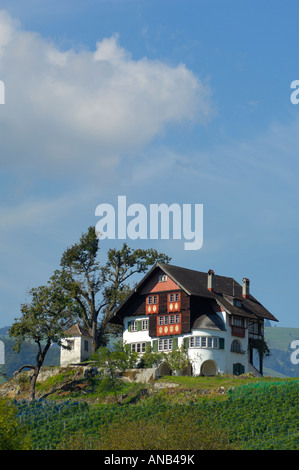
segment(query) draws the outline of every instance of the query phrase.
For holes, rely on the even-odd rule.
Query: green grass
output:
[[[102,448],[104,440],[106,448],[116,445],[114,438],[116,431],[120,442],[127,442],[125,449],[138,445],[141,450],[155,448],[165,445],[164,435],[170,435],[173,448],[183,440],[186,446],[193,449],[201,445],[208,446],[217,444],[205,440],[202,423],[204,423],[208,432],[210,428],[214,430],[224,448],[291,450],[299,450],[298,427],[299,380],[293,379],[284,380],[225,377],[204,378],[186,377],[164,377],[163,382],[175,382],[179,384],[178,388],[167,389],[141,399],[140,394],[143,387],[139,384],[122,384],[121,393],[126,391],[128,400],[121,405],[88,404],[81,396],[81,401],[36,401],[32,403],[22,402],[17,405],[21,423],[27,426],[34,449],[83,448]],[[229,386],[229,391],[219,399],[218,395],[208,395],[204,401],[195,401],[187,397],[190,390],[197,391],[208,389],[212,391]],[[102,389],[96,387],[92,393],[109,396],[107,388],[102,383]],[[146,427],[143,437],[135,436],[135,440],[130,440],[134,429],[142,430]],[[188,432],[191,426],[198,434],[198,445],[193,433]],[[161,436],[161,443],[153,441],[157,435]],[[183,397],[185,392],[185,399],[178,403],[178,396]],[[176,431],[180,422],[180,436]],[[130,393],[136,400],[129,400]]]

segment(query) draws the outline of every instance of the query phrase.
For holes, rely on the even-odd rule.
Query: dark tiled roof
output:
[[[274,321],[278,321],[262,304],[258,302],[256,298],[250,294],[246,299],[242,297],[242,287],[237,281],[230,277],[222,276],[214,274],[214,288],[212,292],[207,289],[207,273],[192,270],[175,266],[157,263],[157,265],[177,283],[187,293],[191,295],[215,299],[220,307],[232,314],[251,317],[264,318]],[[240,299],[242,307],[232,305],[225,297],[225,295]]]
[[[120,306],[116,310],[113,316],[120,312],[127,302],[151,276],[156,269],[160,269],[166,274],[183,290],[189,295],[208,299],[216,301],[219,306],[229,313],[241,316],[255,319],[262,318],[274,321],[278,321],[269,311],[250,294],[246,299],[242,297],[242,286],[236,281],[233,278],[214,274],[214,287],[212,292],[208,290],[207,283],[208,273],[197,271],[168,264],[156,263],[143,278]],[[241,306],[232,305],[225,296],[233,297],[241,301]]]

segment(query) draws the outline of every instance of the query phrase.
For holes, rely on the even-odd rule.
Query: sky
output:
[[[199,250],[184,250],[184,239],[100,240],[100,257],[104,262],[108,248],[120,248],[125,240],[132,248],[153,248],[170,255],[172,264],[205,272],[212,268],[216,274],[232,277],[241,284],[243,276],[250,279],[251,292],[279,321],[276,326],[299,328],[298,314],[295,307],[298,290],[298,158],[299,106],[291,102],[291,82],[299,80],[298,57],[298,23],[299,4],[297,0],[144,0],[59,0],[0,0],[0,80],[5,84],[5,103],[0,106],[0,327],[9,325],[20,316],[20,307],[28,298],[29,289],[45,284],[59,264],[64,250],[78,241],[82,233],[98,222],[95,212],[97,206],[106,203],[118,208],[118,196],[126,196],[128,205],[140,203],[147,209],[153,204],[203,205],[203,244]]]

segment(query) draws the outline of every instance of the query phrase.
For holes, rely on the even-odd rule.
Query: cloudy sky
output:
[[[196,251],[185,251],[183,240],[126,240],[132,247],[155,248],[171,256],[173,264],[232,277],[241,283],[244,276],[251,279],[251,291],[280,321],[279,326],[299,327],[296,303],[299,282],[298,267],[298,157],[299,107],[291,102],[291,81],[299,79],[298,58],[298,0],[272,0],[270,9],[268,0],[89,0],[85,1],[45,0],[1,0],[0,5],[0,80],[5,84],[5,104],[0,104],[0,192],[0,327],[10,324],[20,313],[20,307],[29,289],[45,283],[59,264],[63,251],[78,240],[81,234],[98,221],[94,211],[99,204],[108,203],[117,208],[118,195],[126,195],[128,204],[139,203],[148,208],[151,203],[203,204],[203,247]],[[102,259],[109,247],[121,247],[123,240],[101,240]]]

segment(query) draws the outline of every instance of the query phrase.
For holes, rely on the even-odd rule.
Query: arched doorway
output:
[[[201,375],[204,376],[212,376],[216,375],[217,370],[217,366],[215,362],[212,360],[207,360],[203,362],[201,366]]]
[[[160,376],[167,375],[171,375],[171,370],[168,365],[167,363],[163,362],[163,363],[159,365],[158,372]]]

